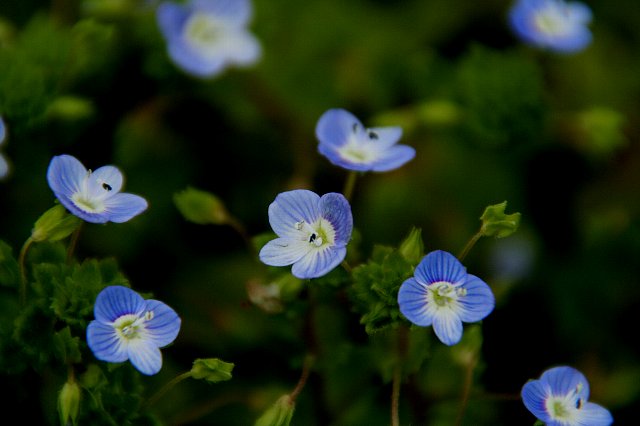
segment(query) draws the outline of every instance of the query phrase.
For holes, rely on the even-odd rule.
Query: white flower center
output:
[[[431,284],[428,286],[427,301],[435,304],[439,308],[445,308],[456,309],[458,305],[458,299],[465,296],[467,293],[466,289],[445,281],[440,281]]]
[[[574,390],[565,395],[551,395],[546,399],[545,404],[546,411],[547,411],[552,419],[568,425],[574,424],[580,417],[580,410],[584,404],[584,399],[577,397],[582,388],[582,383],[579,383]]]
[[[534,19],[534,26],[541,32],[551,36],[557,36],[567,33],[569,25],[567,21],[568,17],[568,13],[566,8],[561,6],[552,6],[554,7],[549,7],[537,14]]]
[[[184,35],[188,43],[198,50],[204,53],[211,53],[216,51],[221,42],[224,38],[227,31],[225,24],[218,18],[212,15],[199,12],[195,12],[189,19],[185,25],[184,30]]]
[[[380,152],[379,147],[373,141],[378,139],[377,133],[367,129],[360,130],[358,123],[354,123],[352,127],[352,131],[349,136],[347,142],[337,150],[340,156],[346,160],[354,163],[365,164],[371,163],[379,158]]]
[[[71,196],[71,199],[76,206],[88,213],[101,213],[105,211],[106,207],[104,203],[104,199],[107,198],[113,189],[109,183],[101,179],[91,180],[93,175],[91,170],[88,170],[86,175],[83,180],[78,191]]]
[[[295,223],[295,228],[300,231],[301,238],[308,242],[311,246],[319,248],[325,246],[329,246],[335,244],[335,230],[330,222],[321,217],[319,220],[312,224],[308,224],[305,220],[301,220]]]
[[[120,317],[112,324],[119,337],[126,340],[130,340],[144,337],[146,329],[145,328],[144,323],[153,319],[154,315],[153,311],[147,311],[141,316],[137,316],[133,314],[127,314]]]

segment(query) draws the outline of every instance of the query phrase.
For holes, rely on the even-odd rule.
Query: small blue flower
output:
[[[589,385],[584,375],[576,369],[566,366],[552,368],[544,372],[538,380],[530,380],[523,387],[521,393],[524,405],[541,421],[548,426],[604,426],[612,424],[613,419],[609,411],[601,406],[594,403],[587,402],[589,397]]]
[[[411,322],[419,326],[432,326],[438,338],[446,345],[454,345],[460,341],[463,329],[462,322],[477,322],[486,317],[493,309],[495,305],[495,299],[488,285],[476,276],[466,273],[466,268],[450,253],[438,250],[430,253],[423,258],[416,268],[414,276],[404,281],[399,290],[398,301],[401,313]]]
[[[94,309],[95,320],[91,321],[87,329],[87,343],[97,359],[108,362],[117,363],[129,360],[137,370],[146,375],[156,374],[162,368],[162,355],[160,349],[172,343],[178,335],[181,324],[181,319],[172,308],[157,300],[145,300],[136,292],[126,287],[120,286],[109,286],[102,290],[96,298]]]
[[[561,53],[573,53],[584,49],[592,41],[592,35],[587,26],[591,20],[592,16],[591,11],[587,5],[579,2],[566,2],[562,0],[520,0],[510,9],[509,18],[510,24],[515,33],[525,42],[538,47]]]
[[[406,145],[396,145],[402,134],[402,129],[398,127],[365,128],[359,120],[348,111],[341,109],[330,109],[321,116],[316,127],[316,135],[319,141],[318,150],[321,154],[328,158],[330,162],[345,169],[357,171],[371,171],[382,172],[396,169],[415,157],[415,149]]]
[[[94,171],[88,170],[75,157],[68,155],[60,155],[53,158],[50,163],[47,174],[48,183],[58,199],[71,213],[88,222],[97,223],[105,223],[109,221],[119,223],[125,222],[144,211],[148,205],[145,199],[137,195],[120,192],[123,182],[123,177],[119,169],[113,166],[103,166]]]
[[[4,156],[0,152],[0,179],[1,179],[7,176],[9,171],[9,165],[7,161]],[[0,117],[0,146],[3,144],[6,138],[6,128],[2,117]]]
[[[346,253],[346,247],[351,237],[353,222],[350,205],[342,194],[328,193],[321,197],[309,190],[293,190],[279,194],[269,207],[268,212],[270,225],[279,238],[270,241],[260,250],[259,257],[263,263],[273,266],[284,266],[293,264],[292,271],[293,275],[301,279],[316,278],[327,274],[344,260]]]
[[[187,73],[203,78],[215,76],[231,65],[247,66],[256,62],[261,54],[260,44],[254,36],[246,29],[252,13],[252,6],[249,0],[191,0],[184,4],[165,2],[159,5],[157,12],[157,19],[161,31],[167,41],[169,57]]]

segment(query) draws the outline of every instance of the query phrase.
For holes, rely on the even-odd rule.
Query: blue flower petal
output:
[[[89,192],[96,197],[107,197],[120,191],[123,184],[123,176],[121,172],[117,167],[108,165],[110,166],[103,166],[93,171],[89,180]]]
[[[321,277],[331,271],[343,261],[346,255],[346,248],[337,248],[327,247],[327,248],[317,250],[313,249],[293,265],[292,270],[292,274],[298,278],[303,279],[308,279]]]
[[[468,274],[464,284],[460,286],[466,290],[466,294],[458,299],[458,301],[462,309],[458,312],[460,319],[465,322],[476,322],[481,320],[491,313],[495,306],[495,298],[489,286],[479,278],[473,275]]]
[[[426,284],[430,284],[436,282],[443,281],[451,283],[457,283],[466,276],[466,268],[460,263],[456,257],[449,253],[441,250],[437,250],[428,254],[424,257],[416,268],[415,272],[415,276],[418,281]]]
[[[225,58],[221,55],[209,56],[203,56],[182,40],[170,42],[168,48],[169,54],[173,61],[188,73],[198,77],[204,78],[211,77],[220,73],[224,68],[226,64]]]
[[[334,152],[333,148],[339,147],[345,144],[352,135],[355,129],[359,132],[364,132],[364,127],[357,117],[343,109],[330,109],[321,116],[316,126],[316,136],[320,142],[319,149],[324,156]],[[322,151],[330,147],[331,151]]]
[[[524,404],[529,411],[537,418],[546,423],[548,423],[551,419],[546,408],[546,400],[551,391],[547,383],[543,383],[539,380],[529,380],[523,387],[521,391],[521,396]]]
[[[579,411],[580,415],[578,421],[580,425],[589,426],[607,426],[613,424],[613,418],[610,412],[605,408],[597,404],[588,402]]]
[[[121,339],[112,325],[104,323],[98,320],[95,320],[90,322],[87,328],[87,343],[96,358],[103,361],[115,363],[127,361],[128,357],[126,346]]]
[[[268,211],[269,223],[276,234],[281,237],[294,237],[298,235],[295,225],[298,222],[303,220],[309,224],[313,223],[320,218],[319,196],[313,192],[308,190],[294,190],[280,193],[269,207]]]
[[[152,341],[143,339],[132,339],[127,346],[128,353],[128,357],[134,367],[143,374],[148,375],[153,375],[159,372],[162,366],[162,355],[160,350]]]
[[[227,23],[238,27],[245,26],[251,18],[252,10],[252,6],[250,0],[192,0],[191,5],[191,9],[212,14],[222,19]]]
[[[259,254],[260,260],[264,263],[271,266],[285,266],[290,265],[296,262],[306,255],[312,250],[312,246],[308,242],[289,238],[278,238],[268,242],[261,250]]]
[[[48,168],[47,174],[47,178],[49,185],[60,201],[69,209],[69,204],[72,204],[69,198],[80,189],[83,181],[87,174],[87,169],[83,166],[81,162],[74,157],[69,155],[62,155],[53,157]]]
[[[124,286],[109,286],[102,290],[97,296],[94,307],[94,314],[97,321],[104,323],[109,323],[113,322],[121,316],[129,314],[139,315],[143,312],[146,305],[144,299],[136,292]]]
[[[382,172],[389,171],[400,167],[415,157],[416,152],[414,148],[406,145],[398,145],[390,148],[383,153],[381,158],[375,161],[371,166],[371,171]]]
[[[8,173],[9,171],[9,165],[7,161],[4,156],[0,153],[0,179],[5,177]]]
[[[462,336],[463,328],[462,323],[457,314],[452,310],[448,310],[440,309],[434,317],[433,320],[433,328],[436,335],[443,343],[449,346],[456,344],[459,342]]]
[[[6,129],[5,124],[2,118],[0,116],[0,144],[1,146],[4,142],[6,137]]]
[[[159,27],[164,36],[169,40],[180,37],[184,26],[188,19],[190,14],[188,9],[182,5],[170,2],[163,2],[158,6],[156,14]]]
[[[562,366],[552,368],[546,371],[541,375],[540,380],[542,383],[546,383],[551,388],[554,395],[565,395],[571,392],[575,392],[579,384],[580,392],[579,394],[582,399],[587,400],[589,396],[589,386],[588,382],[582,373],[574,368],[566,366]]]
[[[398,302],[401,313],[411,322],[420,326],[430,326],[433,322],[433,314],[427,303],[427,298],[428,290],[426,285],[420,283],[413,277],[404,281],[399,290],[398,295]]]
[[[117,193],[104,201],[106,209],[106,211],[103,215],[107,220],[116,223],[122,223],[127,221],[146,210],[148,206],[147,202],[144,198],[137,195],[126,193]]]
[[[181,324],[181,320],[177,313],[170,307],[164,303],[157,300],[147,300],[145,312],[149,311],[153,313],[153,318],[145,322],[145,329],[147,333],[147,337],[158,347],[163,347],[168,345],[175,340],[180,330]]]
[[[347,245],[351,237],[353,226],[353,219],[350,205],[346,198],[341,194],[337,193],[327,193],[322,196],[319,203],[321,212],[321,216],[332,224],[336,236],[334,244],[339,247]]]

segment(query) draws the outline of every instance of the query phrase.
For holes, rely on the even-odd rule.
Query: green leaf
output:
[[[234,367],[234,364],[225,362],[217,358],[210,358],[206,359],[196,359],[191,370],[191,374],[194,379],[202,379],[214,383],[230,380],[232,377],[231,373]]]
[[[0,285],[10,287],[18,287],[20,280],[20,274],[18,262],[13,256],[11,247],[0,239]]]
[[[229,222],[229,215],[222,201],[212,194],[208,192],[189,187],[181,192],[174,194],[174,203],[183,216],[189,221],[199,224],[214,224],[221,225]]]
[[[65,364],[81,363],[80,342],[79,337],[72,337],[70,328],[68,326],[54,334],[54,345],[53,350],[56,356]]]
[[[517,230],[519,226],[521,215],[520,213],[515,213],[507,215],[504,211],[507,205],[506,201],[499,204],[488,206],[480,218],[481,222],[482,220],[481,232],[483,236],[493,236],[497,238],[501,238],[509,236]]]

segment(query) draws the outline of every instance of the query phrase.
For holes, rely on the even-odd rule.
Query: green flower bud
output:
[[[501,238],[509,236],[517,230],[519,226],[521,214],[519,213],[515,213],[507,215],[504,212],[507,202],[505,201],[499,204],[488,206],[480,218],[482,222],[481,232],[483,236],[493,236],[497,238]]]
[[[54,242],[65,238],[78,228],[82,221],[77,217],[68,213],[64,207],[60,204],[56,204],[55,206],[45,212],[36,222],[32,231],[31,239],[35,242],[49,241]]]
[[[270,407],[265,411],[259,419],[255,422],[254,426],[289,426],[292,419],[295,407],[295,403],[288,394],[282,396]]]
[[[52,118],[67,120],[80,120],[91,116],[94,112],[94,106],[88,99],[72,96],[62,96],[57,98],[48,106],[47,115]]]
[[[63,386],[59,394],[58,401],[58,410],[60,418],[60,422],[61,426],[67,426],[71,421],[71,424],[76,425],[76,421],[79,409],[81,393],[81,390],[78,384],[74,381],[68,381]]]
[[[214,195],[210,193],[189,187],[181,192],[174,194],[174,203],[183,216],[189,221],[199,224],[215,224],[219,225],[228,223],[230,218],[228,213],[223,203]]]
[[[413,227],[409,234],[401,244],[399,248],[400,253],[407,261],[413,265],[417,265],[420,261],[424,255],[424,245],[422,239],[421,233],[421,229]]]
[[[190,372],[192,377],[195,379],[203,379],[210,382],[215,383],[232,379],[231,371],[235,368],[233,363],[228,363],[216,358],[210,358],[208,359],[196,359]]]

